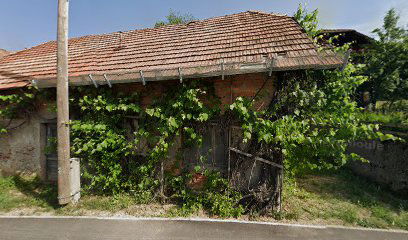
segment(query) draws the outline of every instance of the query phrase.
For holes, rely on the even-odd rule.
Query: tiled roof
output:
[[[105,73],[112,74],[122,72],[156,71],[164,69],[196,67],[219,64],[223,61],[227,63],[248,62],[265,62],[270,58],[284,55],[285,57],[275,63],[276,67],[282,69],[292,69],[334,67],[341,65],[341,59],[337,57],[320,57],[314,44],[291,17],[254,11],[247,12],[212,18],[180,25],[169,25],[163,27],[73,38],[69,40],[69,73],[70,79],[91,74],[100,75]],[[56,79],[56,42],[52,41],[35,47],[12,54],[0,59],[0,89],[25,86],[32,80]]]
[[[4,49],[0,49],[0,59],[5,56],[10,54],[12,53]]]

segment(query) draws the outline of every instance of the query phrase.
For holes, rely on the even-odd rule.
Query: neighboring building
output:
[[[352,43],[351,46],[351,50],[355,53],[362,53],[369,45],[373,43],[374,39],[368,36],[353,29],[324,29],[320,31],[323,37],[320,43],[324,45],[328,43],[326,42],[331,38],[338,36],[338,38],[332,41],[335,46],[341,46],[347,43]]]
[[[72,86],[85,85],[92,87],[103,85],[111,85],[114,90],[128,93],[136,91],[140,93],[142,104],[147,107],[154,96],[158,96],[170,85],[178,84],[189,79],[199,79],[213,84],[215,92],[224,104],[231,104],[237,96],[253,97],[264,85],[262,97],[255,105],[265,107],[271,102],[276,82],[280,76],[279,72],[309,69],[336,68],[343,65],[343,58],[334,55],[318,53],[317,48],[292,17],[254,11],[248,11],[242,13],[213,18],[182,25],[169,25],[164,27],[88,36],[70,39],[69,44],[69,79]],[[5,173],[11,174],[20,171],[37,173],[44,178],[51,179],[55,177],[55,157],[44,154],[48,137],[55,137],[55,113],[46,110],[54,102],[38,103],[40,109],[28,119],[16,120],[13,125],[25,124],[0,137],[0,168]],[[0,94],[6,94],[14,89],[32,85],[42,88],[54,88],[56,84],[56,42],[52,41],[38,46],[9,55],[0,60]],[[222,142],[217,146],[220,150],[214,154],[215,162],[225,162],[225,154],[229,143]],[[208,130],[210,137],[215,131]]]
[[[328,42],[330,38],[334,38],[333,39],[332,45],[337,46],[342,46],[348,43],[351,43],[350,48],[351,52],[351,56],[350,61],[356,64],[364,64],[366,60],[365,59],[365,53],[370,47],[374,42],[376,40],[364,34],[352,29],[323,29],[321,32],[322,37],[319,41],[319,44],[330,48],[331,47]],[[359,106],[367,108],[370,106],[370,94],[365,87],[364,83],[363,85],[358,88],[357,93],[354,97],[357,102]]]

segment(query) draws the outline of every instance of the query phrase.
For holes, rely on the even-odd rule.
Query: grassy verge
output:
[[[323,224],[387,228],[408,229],[408,200],[398,196],[346,171],[341,172],[306,176],[298,179],[286,182],[284,193],[284,212],[268,217],[259,217],[255,220]],[[0,214],[13,215],[75,215],[112,216],[148,216],[159,217],[174,216],[176,206],[170,204],[164,205],[156,203],[148,204],[140,204],[130,195],[106,196],[100,196],[84,195],[79,204],[59,207],[56,201],[56,191],[54,186],[41,183],[37,178],[6,177],[8,178],[0,178]],[[254,219],[254,217],[242,216],[243,219]],[[201,217],[206,216],[202,213]]]
[[[157,203],[151,204],[139,204],[135,198],[129,195],[123,194],[115,196],[95,196],[87,194],[82,196],[81,201],[75,205],[69,205],[62,207],[58,205],[57,198],[57,189],[55,185],[42,183],[37,177],[23,177],[15,176],[13,177],[0,177],[0,215],[64,215],[77,216],[81,215],[104,216],[120,215],[129,216],[153,216],[158,217],[165,216],[169,210],[174,205],[162,205]]]
[[[295,221],[329,224],[336,224],[350,226],[356,226],[382,228],[395,228],[408,230],[408,201],[406,197],[396,195],[360,177],[358,177],[347,171],[344,170],[337,173],[314,175],[309,175],[291,182],[287,182],[284,194],[284,210],[277,218]]]

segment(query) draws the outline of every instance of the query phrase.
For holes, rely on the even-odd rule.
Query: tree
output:
[[[246,141],[255,141],[262,147],[255,149],[254,154],[272,152],[273,159],[278,159],[283,155],[283,163],[288,174],[301,174],[304,170],[315,169],[327,169],[334,168],[344,165],[348,160],[359,158],[356,154],[348,154],[346,150],[349,143],[357,140],[378,138],[382,140],[395,138],[390,135],[385,135],[378,131],[378,126],[363,123],[357,116],[360,110],[352,97],[357,87],[368,79],[360,74],[360,66],[349,64],[342,70],[323,70],[307,71],[300,73],[286,73],[281,76],[282,81],[277,87],[276,98],[267,111],[257,112],[252,110],[252,100],[240,98],[231,105],[231,109],[241,121],[244,136]],[[315,38],[319,31],[317,26],[318,20],[318,9],[309,14],[301,5],[295,14],[295,18],[310,37]],[[337,47],[335,51],[344,51],[344,47]]]
[[[318,28],[318,9],[316,9],[310,13],[307,10],[302,4],[299,4],[298,8],[296,12],[293,17],[306,32],[310,37],[314,39],[318,35],[320,31]]]
[[[377,28],[372,32],[378,35],[379,40],[374,43],[372,47],[368,50],[366,58],[366,65],[363,72],[369,77],[369,81],[365,84],[364,88],[368,90],[371,94],[371,98],[373,102],[380,100],[387,100],[391,102],[402,99],[408,99],[408,33],[406,29],[398,26],[399,17],[394,9],[390,9],[384,18],[384,22],[382,28]]]
[[[166,15],[166,21],[160,21],[156,22],[155,27],[155,28],[160,27],[167,25],[185,24],[192,21],[196,20],[196,19],[193,15],[189,14],[182,14],[178,12],[174,12],[172,9],[167,17]]]

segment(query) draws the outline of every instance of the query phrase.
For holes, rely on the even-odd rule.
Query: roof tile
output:
[[[171,25],[155,28],[86,36],[75,38],[69,40],[69,76],[77,76],[105,72],[161,70],[173,67],[185,67],[204,66],[210,64],[216,64],[222,61],[228,62],[245,61],[265,61],[265,55],[270,56],[274,53],[286,51],[289,59],[278,61],[277,66],[284,68],[301,68],[302,64],[327,65],[330,63],[319,58],[316,47],[293,18],[287,16],[251,11],[213,18],[182,25]],[[52,41],[6,56],[0,60],[0,89],[25,86],[31,79],[56,78],[56,42]],[[330,64],[338,64],[339,60],[335,58],[331,58]],[[300,57],[299,61],[289,58],[293,57]],[[304,61],[311,57],[310,61]]]

